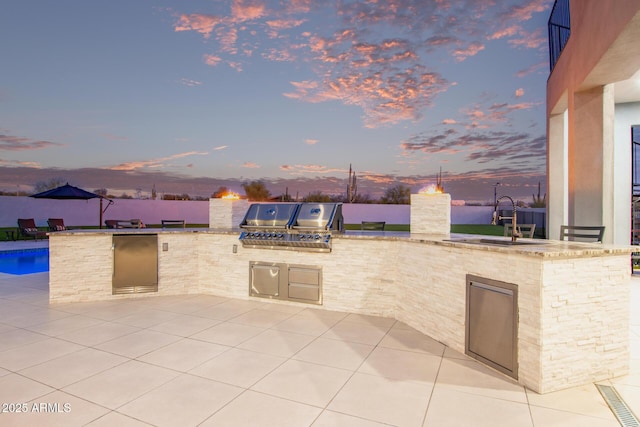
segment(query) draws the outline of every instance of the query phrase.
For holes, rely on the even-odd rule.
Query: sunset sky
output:
[[[344,193],[350,163],[357,172],[359,191],[379,198],[389,186],[405,183],[415,191],[433,182],[441,167],[446,189],[454,199],[492,200],[494,183],[500,182],[499,192],[529,200],[545,177],[545,85],[549,72],[546,27],[553,0],[303,0],[281,1],[257,0],[138,0],[78,1],[23,0],[3,2],[0,12],[0,191],[28,190],[37,182],[59,177],[85,189],[107,188],[113,194],[152,191],[209,196],[220,184],[242,193],[241,183],[261,179],[272,193],[306,194],[311,191]]]

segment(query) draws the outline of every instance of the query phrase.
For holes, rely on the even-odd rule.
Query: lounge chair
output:
[[[105,220],[105,225],[109,228],[145,228],[145,226],[140,219],[132,219],[130,220]]]
[[[25,238],[32,237],[36,240],[39,238],[45,238],[47,235],[47,233],[43,231],[39,231],[37,227],[33,218],[27,219],[17,219],[18,225],[19,235],[25,237]]]
[[[163,219],[161,222],[162,228],[167,228],[171,227],[178,228],[184,228],[186,227],[185,222],[185,220],[168,220]]]
[[[64,231],[70,229],[65,226],[64,221],[62,218],[50,218],[47,220],[48,228],[49,226],[49,231]]]
[[[382,221],[362,221],[361,224],[361,230],[384,230],[386,222]]]
[[[560,232],[560,240],[581,241],[586,241],[602,243],[605,227],[603,226],[574,226],[562,225]]]

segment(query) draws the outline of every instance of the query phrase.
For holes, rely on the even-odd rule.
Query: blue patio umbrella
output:
[[[67,199],[86,200],[96,198],[100,198],[100,212],[99,225],[102,229],[102,219],[103,213],[113,202],[113,201],[95,193],[90,192],[74,186],[68,184],[39,193],[30,196],[30,197],[37,198],[56,199],[63,200]],[[103,201],[105,198],[108,203],[103,211]]]

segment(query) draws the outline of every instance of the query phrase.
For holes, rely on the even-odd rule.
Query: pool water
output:
[[[4,273],[16,275],[21,275],[45,272],[49,271],[49,250],[45,248],[43,249],[22,250],[10,251],[0,251],[0,273]]]

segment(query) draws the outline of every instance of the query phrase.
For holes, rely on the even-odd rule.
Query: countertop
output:
[[[388,231],[348,231],[341,233],[333,233],[334,242],[344,239],[388,240],[407,241],[424,244],[437,245],[445,247],[513,254],[517,254],[541,257],[578,257],[629,254],[638,251],[639,247],[592,243],[574,242],[539,239],[518,239],[519,245],[505,245],[497,243],[508,243],[511,238],[496,236],[484,236],[460,234],[452,234],[448,236],[417,233]],[[242,229],[185,228],[169,228],[165,229],[157,228],[123,228],[121,229],[77,230],[69,230],[49,233],[49,236],[62,235],[82,235],[86,236],[104,234],[160,234],[193,233],[232,235],[239,235]],[[482,243],[477,241],[481,239],[488,239],[495,243]],[[475,243],[468,241],[475,239]]]

